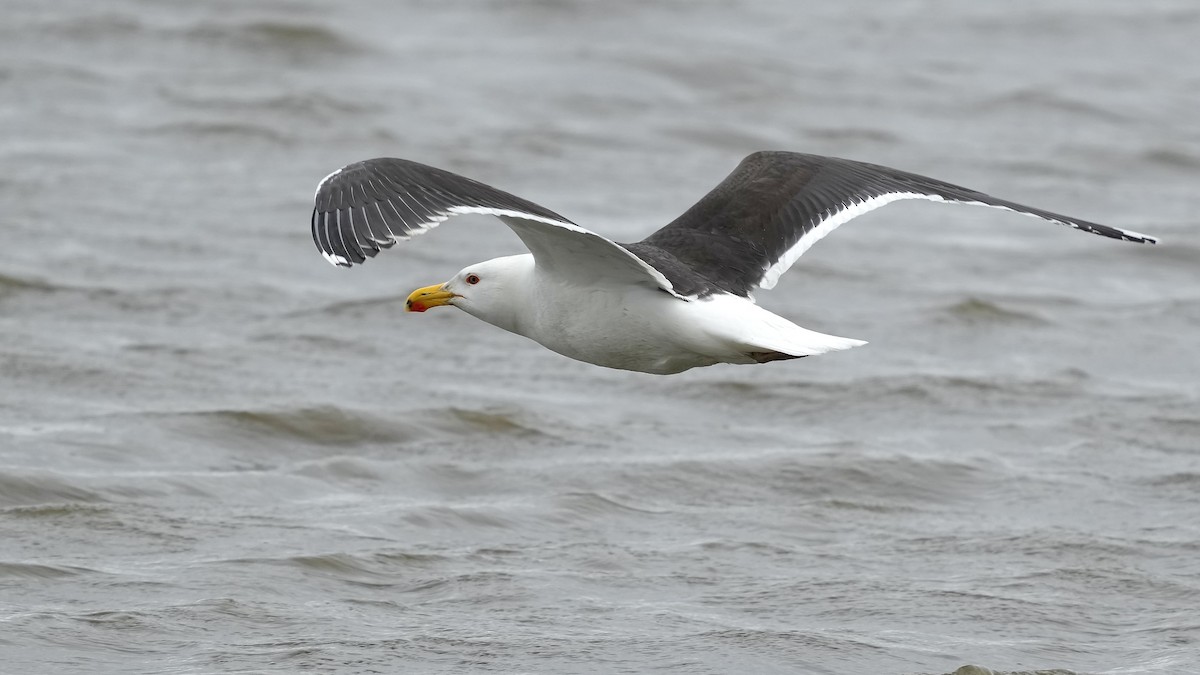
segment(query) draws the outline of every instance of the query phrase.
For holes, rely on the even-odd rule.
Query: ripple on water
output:
[[[115,40],[120,41],[134,39],[145,29],[143,22],[131,15],[111,12],[69,18],[53,18],[35,25],[35,29],[73,40]]]
[[[278,19],[240,18],[232,13],[224,20],[216,21],[206,20],[183,26],[154,21],[127,13],[109,12],[65,19],[54,18],[35,24],[34,29],[50,38],[66,39],[77,43],[134,44],[184,44],[196,49],[208,49],[255,60],[266,58],[283,60],[291,64],[318,59],[345,58],[369,52],[371,48],[361,40],[351,39],[326,22],[309,21],[299,16]]]
[[[1189,492],[1194,489],[1198,490],[1197,495],[1200,496],[1200,472],[1186,471],[1155,476],[1144,480],[1149,485],[1157,487],[1176,487],[1188,489]]]
[[[464,431],[479,432],[495,435],[527,438],[549,436],[549,434],[526,421],[526,416],[518,411],[491,409],[476,410],[452,407],[423,412],[424,416],[433,418],[436,427],[444,430],[460,432]]]
[[[1006,306],[1002,302],[974,297],[970,297],[939,309],[938,314],[968,325],[993,324],[1023,324],[1050,325],[1051,321],[1030,311],[1017,310]]]
[[[661,513],[665,511],[636,507],[611,497],[591,492],[575,492],[560,495],[554,500],[556,508],[571,513],[588,516],[606,516],[612,514],[654,514]]]
[[[1130,121],[1128,116],[1115,112],[1110,108],[1094,104],[1087,101],[1065,95],[1058,91],[1049,91],[1043,88],[1020,88],[1002,95],[979,101],[971,107],[985,113],[996,113],[1008,110],[1020,111],[1028,115],[1031,109],[1054,113],[1060,113],[1078,117],[1089,117],[1097,121],[1116,123],[1124,123]]]
[[[394,587],[401,586],[418,593],[436,588],[442,582],[425,580],[416,574],[445,567],[446,558],[439,555],[402,552],[380,552],[368,554],[357,554],[339,553],[310,556],[300,556],[288,559],[282,562],[308,572],[358,585]]]
[[[360,587],[389,588],[389,596],[399,604],[444,599],[460,594],[463,586],[477,586],[496,587],[500,591],[507,590],[515,576],[506,572],[486,570],[459,572],[454,571],[456,560],[446,556],[399,551],[382,551],[370,553],[334,553],[277,558],[249,558],[221,561],[215,564],[245,566],[264,565],[290,567],[314,579],[328,580]]]
[[[333,553],[275,558],[240,558],[216,561],[212,565],[250,568],[262,566],[292,568],[307,577],[370,587],[392,587],[403,593],[410,592],[420,594],[433,591],[444,584],[448,559],[440,555],[393,551],[370,553]]]
[[[46,293],[64,289],[64,287],[41,280],[27,277],[0,274],[0,299],[12,294],[25,293]]]
[[[965,665],[949,675],[1077,675],[1074,670],[1064,670],[1060,669],[1048,670],[993,670],[989,668],[984,668],[983,665]]]
[[[850,144],[857,143],[880,145],[893,145],[901,142],[901,136],[891,130],[883,128],[845,126],[847,127],[811,127],[804,129],[805,133],[822,139],[826,141],[837,141]]]
[[[27,505],[54,504],[65,502],[102,502],[106,501],[99,493],[73,484],[67,478],[45,473],[32,473],[21,475],[8,473],[0,475],[0,505],[12,506]]]
[[[286,57],[307,57],[314,58],[324,55],[336,57],[344,57],[361,53],[368,48],[362,42],[349,39],[327,24],[296,19],[288,21],[265,20],[259,21],[254,20],[228,23],[206,22],[198,24],[183,31],[184,37],[198,42],[260,54],[271,54]]]
[[[400,516],[403,521],[423,529],[438,531],[448,528],[456,528],[471,527],[491,529],[496,528],[510,528],[514,523],[508,518],[500,515],[498,510],[493,506],[468,507],[462,506],[423,506],[407,510]]]
[[[99,611],[75,616],[76,621],[112,629],[124,630],[145,629],[153,626],[157,623],[143,612],[115,611]],[[140,650],[140,646],[130,645],[130,651],[136,652]]]
[[[378,481],[386,479],[386,473],[374,463],[355,457],[337,456],[331,458],[303,463],[291,472],[295,474],[325,480],[332,478],[343,480]]]
[[[926,402],[952,408],[968,401],[999,403],[1054,400],[1081,395],[1091,382],[1089,375],[1080,369],[1066,368],[1032,377],[989,374],[955,374],[910,372],[862,377],[849,381],[827,381],[752,382],[729,380],[696,383],[675,395],[708,401],[718,397],[733,398],[761,406],[784,408],[790,416],[798,405],[817,410],[833,407],[851,406],[858,408],[875,401],[886,402],[893,406],[896,401]]]
[[[276,443],[289,440],[324,446],[344,446],[375,443],[403,443],[427,437],[421,427],[393,418],[356,411],[341,407],[325,405],[271,410],[217,410],[166,414],[167,422],[186,432],[208,437],[217,436],[240,441],[265,441]]]
[[[347,446],[377,444],[405,444],[437,437],[476,436],[482,434],[494,439],[519,439],[527,441],[548,435],[521,410],[487,409],[472,409],[453,407],[409,408],[403,416],[381,414],[332,405],[317,405],[269,410],[233,409],[161,414],[167,423],[182,432],[207,438],[224,436],[232,441],[276,443],[294,441],[323,446]]]
[[[0,513],[8,518],[21,519],[39,519],[56,520],[66,517],[74,517],[78,516],[89,517],[100,515],[106,516],[111,513],[110,507],[75,503],[50,503],[30,506],[15,506],[0,508]]]
[[[10,578],[15,579],[56,579],[87,574],[98,574],[97,570],[84,567],[74,566],[26,563],[0,562],[0,579]]]
[[[836,510],[856,510],[879,513],[904,512],[941,502],[975,498],[981,491],[991,489],[996,483],[997,466],[990,462],[970,459],[956,460],[921,458],[898,454],[874,455],[859,453],[851,455],[838,451],[801,455],[785,452],[755,457],[726,456],[639,462],[625,470],[620,482],[632,492],[649,494],[671,494],[674,501],[711,506],[722,500],[732,504],[755,504],[774,499],[802,500]]]
[[[1200,172],[1200,156],[1183,151],[1177,148],[1153,148],[1142,153],[1141,157],[1145,162],[1172,171],[1182,170],[1196,172]]]
[[[190,111],[204,110],[224,115],[232,113],[240,116],[269,113],[295,115],[314,120],[329,121],[356,115],[362,115],[383,111],[386,107],[374,101],[335,96],[325,92],[307,92],[303,95],[293,92],[241,93],[218,88],[208,91],[196,90],[194,84],[173,83],[166,86],[163,91],[164,98]]]
[[[151,135],[178,136],[185,139],[213,142],[225,141],[241,143],[261,141],[284,146],[291,145],[302,140],[298,137],[267,124],[257,124],[244,121],[216,120],[182,120],[155,124],[142,130]]]

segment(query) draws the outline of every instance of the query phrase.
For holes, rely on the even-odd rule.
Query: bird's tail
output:
[[[697,306],[695,318],[707,327],[710,335],[719,336],[725,344],[753,361],[774,360],[790,357],[801,357],[848,349],[866,344],[865,341],[820,333],[804,328],[745,299],[730,297],[714,298],[707,307]]]
[[[755,340],[765,346],[769,346],[772,350],[797,357],[822,354],[827,352],[844,350],[867,344],[866,341],[821,333],[798,326],[779,317],[781,321],[785,321],[788,325],[778,330],[776,335],[760,340]]]

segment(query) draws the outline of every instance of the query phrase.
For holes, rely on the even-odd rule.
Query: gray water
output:
[[[1112,674],[1200,672],[1200,58],[1200,7],[1191,1],[840,2],[271,1],[7,0],[0,25],[0,559],[0,671],[7,673],[926,673],[1047,670]],[[810,328],[872,341],[850,352],[762,366],[717,366],[667,378],[607,370],[568,360],[451,309],[406,316],[402,298],[472,262],[522,249],[498,221],[464,218],[348,272],[325,263],[307,228],[315,182],[345,162],[396,155],[452,169],[527,197],[617,240],[636,240],[685,210],[751,150],[786,149],[846,156],[926,173],[1012,199],[1164,237],[1161,247],[1127,245],[995,210],[901,202],[858,219],[819,244],[759,303]]]

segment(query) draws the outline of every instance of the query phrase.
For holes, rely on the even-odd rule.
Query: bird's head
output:
[[[406,303],[406,312],[423,312],[431,308],[446,305],[455,306],[478,318],[513,332],[518,304],[523,302],[526,295],[524,289],[533,268],[532,255],[525,254],[494,259],[471,265],[461,270],[451,279],[444,283],[417,289],[408,296]]]

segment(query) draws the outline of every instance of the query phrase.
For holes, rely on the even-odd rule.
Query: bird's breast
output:
[[[534,303],[535,313],[532,329],[524,334],[549,349],[574,359],[605,367],[661,374],[673,373],[702,365],[710,365],[716,361],[701,355],[682,352],[674,339],[669,325],[662,322],[661,317],[671,308],[666,305],[683,301],[653,289],[630,286],[615,290],[576,287],[565,289],[558,287],[539,293]]]

